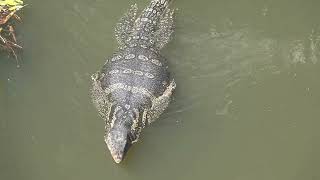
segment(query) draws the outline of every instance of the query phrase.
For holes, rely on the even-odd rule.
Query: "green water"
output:
[[[233,180],[320,180],[320,145],[319,141],[320,113],[320,10],[320,0],[210,0],[195,1],[187,0],[177,0],[172,4],[177,9],[176,18],[176,32],[173,40],[163,52],[170,62],[170,68],[178,85],[173,102],[167,112],[155,123],[146,129],[140,141],[132,148],[123,164],[119,165],[114,164],[103,142],[104,125],[90,101],[89,93],[90,85],[90,75],[99,68],[116,47],[113,32],[114,25],[130,5],[137,1],[140,8],[147,4],[148,0],[127,1],[123,0],[79,0],[75,1],[55,0],[29,0],[23,14],[24,23],[19,26],[18,37],[23,43],[24,50],[20,55],[22,59],[21,68],[17,69],[13,60],[1,55],[0,67],[0,180],[103,180],[107,179],[120,180],[208,179]]]

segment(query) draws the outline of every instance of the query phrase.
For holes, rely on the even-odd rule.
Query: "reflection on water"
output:
[[[320,157],[317,153],[320,147],[317,140],[320,136],[317,129],[319,125],[320,92],[319,77],[320,40],[319,3],[311,0],[303,1],[289,0],[269,1],[240,0],[236,1],[209,0],[197,1],[176,0],[173,6],[178,8],[176,15],[177,20],[175,37],[164,51],[178,86],[174,100],[162,118],[144,131],[143,139],[130,151],[124,164],[119,166],[114,164],[103,142],[103,122],[97,115],[89,97],[90,75],[104,63],[104,59],[114,51],[116,44],[113,35],[113,26],[133,1],[81,1],[73,2],[60,1],[32,0],[24,11],[25,21],[18,31],[25,47],[22,57],[22,67],[18,70],[12,61],[1,55],[0,65],[0,159],[0,179],[48,180],[53,179],[139,179],[234,179],[242,180],[269,179],[291,180],[296,179],[319,179]],[[138,0],[139,7],[143,7],[149,0]]]
[[[192,64],[186,62],[178,66],[191,66],[188,70],[190,81],[194,81],[192,85],[198,81],[220,82],[220,88],[231,89],[246,80],[250,79],[251,84],[256,84],[257,78],[262,75],[267,76],[286,74],[294,68],[299,68],[299,65],[306,64],[316,64],[320,56],[319,43],[319,37],[313,30],[311,35],[306,35],[305,38],[284,40],[264,36],[259,31],[255,31],[247,27],[235,28],[229,26],[227,30],[221,31],[211,28],[208,32],[196,34],[191,32],[193,34],[178,34],[176,38],[179,43],[186,49],[184,53]],[[208,84],[202,83],[203,89],[196,86],[195,90],[199,92],[194,92],[191,98],[200,96],[201,94],[205,96],[206,92],[200,92],[202,90],[207,91]],[[226,99],[223,112],[233,101]],[[228,98],[228,93],[224,95]],[[190,100],[194,103],[194,99]]]

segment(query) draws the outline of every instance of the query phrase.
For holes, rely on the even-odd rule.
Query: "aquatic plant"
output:
[[[21,18],[16,14],[19,10],[23,8],[24,6],[23,0],[0,0],[0,48],[10,54],[13,55],[17,62],[18,64],[18,58],[16,53],[15,50],[23,48],[19,45],[17,43],[14,26],[14,22],[16,21],[20,21],[21,23]]]

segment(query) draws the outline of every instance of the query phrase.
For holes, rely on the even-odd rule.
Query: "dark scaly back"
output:
[[[169,83],[169,75],[167,71],[167,65],[165,60],[159,53],[155,47],[156,40],[155,33],[159,28],[160,20],[168,7],[170,0],[152,0],[149,4],[136,19],[126,41],[126,46],[122,49],[103,67],[102,72],[109,75],[101,79],[103,90],[115,84],[120,84],[142,88],[146,90],[150,93],[150,96],[158,97],[163,93]],[[124,97],[128,97],[127,92],[123,90],[116,90],[112,95],[116,100],[122,99],[122,103],[133,103],[131,102],[125,102]],[[142,99],[148,99],[148,105],[151,106],[150,97],[143,95]],[[144,77],[135,75],[134,73],[128,73],[126,72],[144,73]],[[145,104],[135,98],[132,100],[140,105]],[[155,78],[146,78],[148,75]]]

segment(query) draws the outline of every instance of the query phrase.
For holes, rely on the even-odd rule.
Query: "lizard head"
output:
[[[133,114],[129,112],[122,108],[116,108],[113,116],[111,128],[107,131],[105,138],[105,141],[110,152],[113,158],[116,163],[120,163],[124,158],[126,154],[131,146],[133,142],[133,137],[131,129],[131,125],[133,124]]]
[[[132,143],[131,142],[129,137],[128,136],[127,130],[119,128],[113,128],[115,129],[111,129],[105,138],[105,141],[110,152],[112,156],[112,157],[116,163],[120,163],[124,158],[126,154]]]

